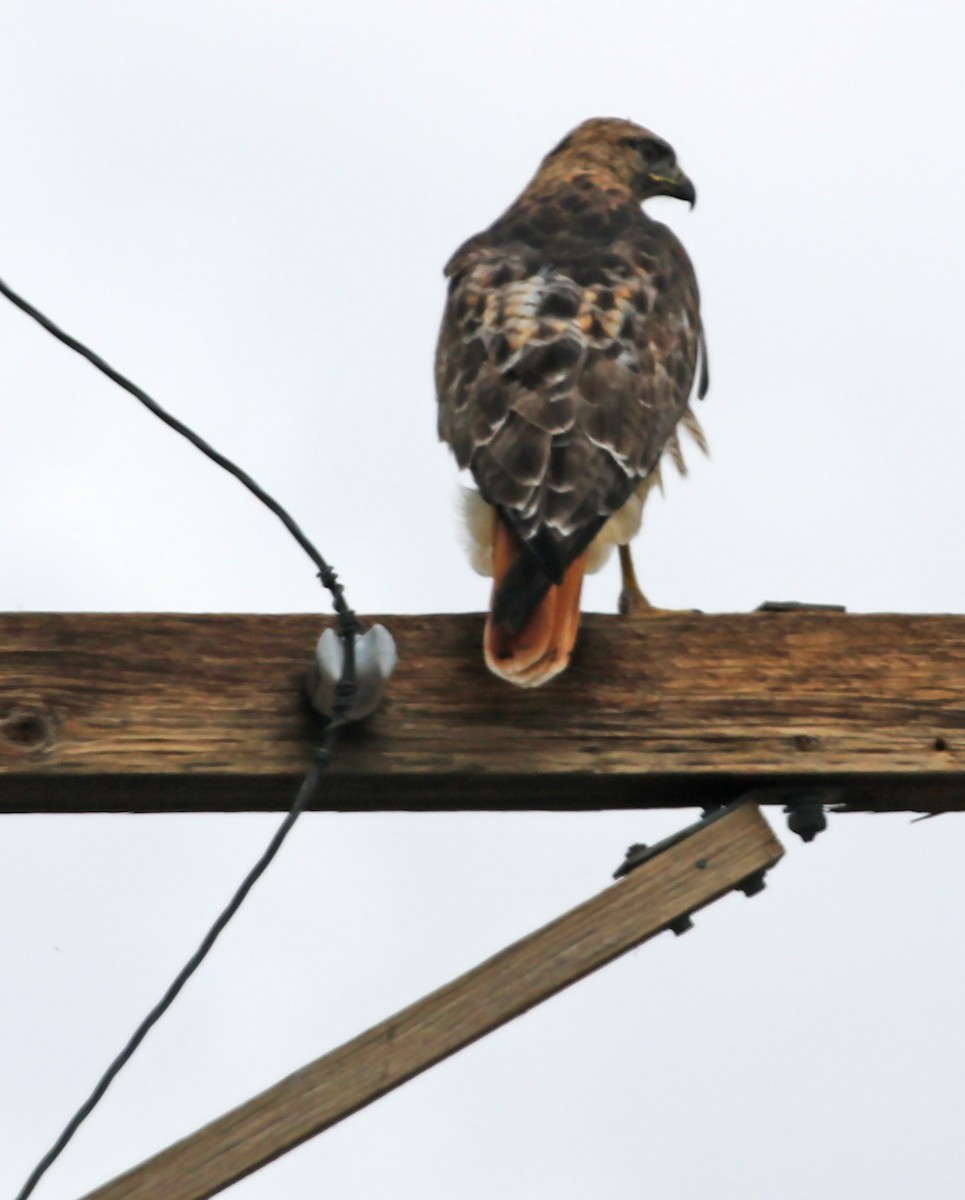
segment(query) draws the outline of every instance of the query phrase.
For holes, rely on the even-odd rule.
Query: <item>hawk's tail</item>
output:
[[[493,597],[484,633],[484,650],[487,666],[498,676],[520,687],[534,687],[543,684],[566,668],[575,642],[580,620],[580,598],[587,557],[586,550],[568,566],[559,585],[552,584],[540,570],[535,559],[521,552],[514,536],[497,515],[494,519],[493,569],[494,578]]]

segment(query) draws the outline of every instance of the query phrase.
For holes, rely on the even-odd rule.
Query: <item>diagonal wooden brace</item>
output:
[[[756,806],[747,803],[700,825],[601,893],[458,978],[95,1191],[84,1200],[204,1200],[353,1113],[423,1071],[717,899],[774,865],[784,852]]]

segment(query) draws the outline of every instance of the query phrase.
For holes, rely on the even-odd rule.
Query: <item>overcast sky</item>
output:
[[[247,468],[288,506],[340,572],[360,613],[480,610],[489,586],[469,570],[459,541],[456,468],[436,439],[431,364],[448,254],[513,200],[549,147],[587,116],[629,116],[671,140],[700,194],[697,209],[655,202],[692,253],[704,299],[713,386],[700,412],[713,453],[651,504],[638,555],[643,585],[657,604],[743,612],[770,598],[845,603],[852,611],[963,611],[961,281],[965,274],[965,18],[960,3],[802,2],[408,3],[5,1],[0,8],[0,275]],[[578,1200],[604,1194],[666,1199],[961,1196],[965,1157],[958,1117],[964,1101],[962,821],[843,816],[810,848],[779,828],[790,852],[761,898],[730,897],[701,916],[686,939],[660,938],[238,1185],[236,1199]],[[35,1194],[53,1200],[75,1198],[602,888],[628,843],[669,833],[690,814],[306,816],[203,968]],[[30,610],[328,611],[309,563],[271,515],[131,399],[1,301],[0,608]],[[12,1195],[194,946],[277,825],[275,815],[2,818],[0,841],[0,1195]],[[619,584],[615,566],[588,584],[587,607],[613,611]]]

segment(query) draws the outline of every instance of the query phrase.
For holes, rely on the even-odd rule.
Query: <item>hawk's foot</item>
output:
[[[633,617],[653,617],[670,616],[684,613],[691,614],[702,610],[690,609],[671,609],[657,607],[650,603],[639,588],[629,588],[625,586],[621,591],[618,600],[618,611],[621,615]]]
[[[642,616],[649,617],[657,617],[685,612],[690,613],[701,611],[686,609],[680,610],[659,608],[651,604],[640,588],[637,581],[628,545],[620,545],[619,550],[622,580],[622,586],[618,601],[618,612],[622,615],[634,617]]]
[[[618,599],[618,612],[622,615],[632,616],[649,615],[655,615],[662,611],[655,608],[649,601],[636,584],[636,582],[629,584],[625,581]]]

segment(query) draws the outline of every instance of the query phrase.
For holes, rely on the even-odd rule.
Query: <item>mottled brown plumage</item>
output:
[[[549,592],[588,548],[612,514],[620,511],[655,471],[665,450],[678,456],[677,423],[696,425],[688,406],[703,345],[697,285],[689,259],[674,233],[642,212],[641,201],[660,193],[694,201],[693,187],[677,166],[669,144],[628,121],[599,119],[580,125],[550,153],[518,200],[489,229],[468,240],[448,261],[449,293],[438,346],[436,367],[440,437],[451,445],[460,466],[471,470],[482,497],[511,531],[519,552],[495,587],[490,623],[503,629],[502,645],[524,628]],[[558,647],[544,677],[564,667],[569,650]],[[702,397],[707,387],[705,364],[697,391]]]

